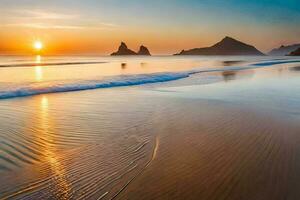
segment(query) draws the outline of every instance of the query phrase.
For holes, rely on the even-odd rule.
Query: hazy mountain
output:
[[[294,44],[292,45],[284,46],[282,45],[281,47],[277,48],[274,49],[269,52],[268,54],[274,56],[283,56],[287,55],[292,52],[299,48],[300,48],[300,44]]]
[[[264,55],[263,53],[258,50],[253,46],[244,43],[234,39],[230,37],[225,37],[225,38],[221,40],[221,41],[210,47],[201,48],[197,48],[188,50],[184,50],[179,53],[174,55]]]

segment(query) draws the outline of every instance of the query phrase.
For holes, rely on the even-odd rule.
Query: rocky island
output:
[[[150,56],[151,56],[150,52],[147,47],[146,47],[142,45],[141,47],[140,45],[140,48],[137,54],[139,55]]]
[[[120,56],[137,55],[142,55],[146,56],[145,55],[149,56],[151,55],[150,52],[147,47],[146,47],[142,45],[139,50],[137,54],[135,51],[134,51],[128,48],[126,44],[123,42],[121,42],[120,47],[119,45],[118,51],[115,52],[110,55],[113,56]]]
[[[188,50],[183,50],[179,53],[174,55],[264,55],[263,53],[258,50],[253,46],[244,43],[230,37],[225,37],[225,38],[221,40],[221,41],[210,47],[198,48],[196,48]]]

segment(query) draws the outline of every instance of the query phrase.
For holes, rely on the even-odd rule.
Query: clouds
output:
[[[43,10],[28,10],[24,9],[22,10],[12,10],[11,13],[12,15],[10,16],[14,16],[20,18],[37,19],[46,19],[59,20],[64,19],[62,20],[69,19],[75,19],[79,17],[79,15],[73,14],[67,14],[51,12]]]
[[[5,24],[1,26],[12,27],[24,28],[41,29],[81,29],[85,28],[84,26],[80,26],[66,25],[55,25],[47,23],[14,23],[10,24]]]
[[[0,26],[5,27],[14,27],[21,28],[40,29],[48,29],[67,30],[81,30],[88,29],[107,30],[113,30],[117,28],[118,26],[116,25],[104,23],[100,23],[92,25],[69,25],[67,24],[57,25],[49,23],[12,23],[10,24],[5,24]]]
[[[70,30],[81,30],[88,29],[109,30],[113,30],[119,27],[117,24],[106,22],[102,22],[99,18],[95,17],[84,16],[83,14],[65,13],[54,12],[38,9],[40,10],[20,9],[15,10],[11,10],[7,11],[3,14],[5,18],[3,24],[2,22],[0,26],[8,28],[11,27],[17,28],[40,29],[47,29]]]
[[[80,49],[85,45],[89,48],[109,49],[109,45],[113,45],[120,40],[125,40],[137,45],[142,41],[152,46],[153,50],[168,52],[190,48],[210,45],[226,35],[230,35],[246,42],[254,44],[259,48],[267,51],[277,45],[299,42],[299,36],[300,4],[299,0],[265,0],[257,1],[235,0],[158,0],[149,1],[143,0],[55,0],[48,1],[33,0],[0,0],[0,4],[5,6],[0,6],[0,44],[7,43],[9,39],[14,42],[18,38],[20,42],[30,38],[48,38],[53,42],[62,41],[66,47],[67,40],[71,45],[81,43]]]

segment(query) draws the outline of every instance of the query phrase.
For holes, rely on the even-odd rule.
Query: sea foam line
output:
[[[29,86],[17,86],[13,87],[8,90],[0,91],[0,99],[4,99],[29,96],[50,93],[56,93],[76,91],[106,88],[119,87],[140,85],[147,84],[155,83],[172,81],[180,79],[186,78],[194,74],[202,73],[230,71],[238,71],[259,68],[268,67],[274,65],[289,63],[296,63],[300,62],[300,60],[288,60],[286,61],[273,61],[261,62],[241,67],[237,66],[201,70],[199,69],[181,72],[164,72],[148,74],[128,75],[122,75],[110,77],[107,77],[101,80],[96,80],[78,81],[74,83],[62,83],[52,84],[47,86],[43,85],[43,86],[33,84],[29,84]]]
[[[129,75],[125,75],[112,77],[97,81],[97,80],[84,81],[80,81],[76,83],[60,83],[48,86],[40,86],[32,85],[19,87],[11,88],[7,91],[0,91],[0,99],[5,99],[9,98],[22,97],[42,94],[51,93],[69,92],[74,91],[86,90],[104,88],[118,87],[127,86],[139,85],[152,83],[172,81],[172,80],[176,80],[188,77],[192,72],[184,72],[180,73],[159,73],[149,74]]]

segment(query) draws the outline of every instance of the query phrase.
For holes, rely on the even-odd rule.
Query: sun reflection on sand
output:
[[[40,99],[40,122],[39,122],[41,127],[38,138],[44,143],[43,148],[41,151],[43,151],[45,156],[45,162],[47,162],[48,163],[51,170],[53,182],[55,183],[55,188],[57,191],[57,197],[60,199],[70,199],[71,189],[70,185],[67,180],[65,176],[65,167],[61,161],[60,163],[59,153],[58,155],[58,150],[55,145],[56,144],[53,144],[55,139],[52,133],[53,125],[49,116],[49,101],[47,97],[48,96],[42,96]]]
[[[43,96],[41,100],[41,107],[43,112],[41,113],[47,114],[46,110],[48,110],[48,104],[49,106],[48,98],[45,96]]]
[[[159,137],[159,136],[156,137],[155,146],[153,152],[152,158],[151,161],[152,161],[156,158],[158,149],[159,147],[160,142]]]

